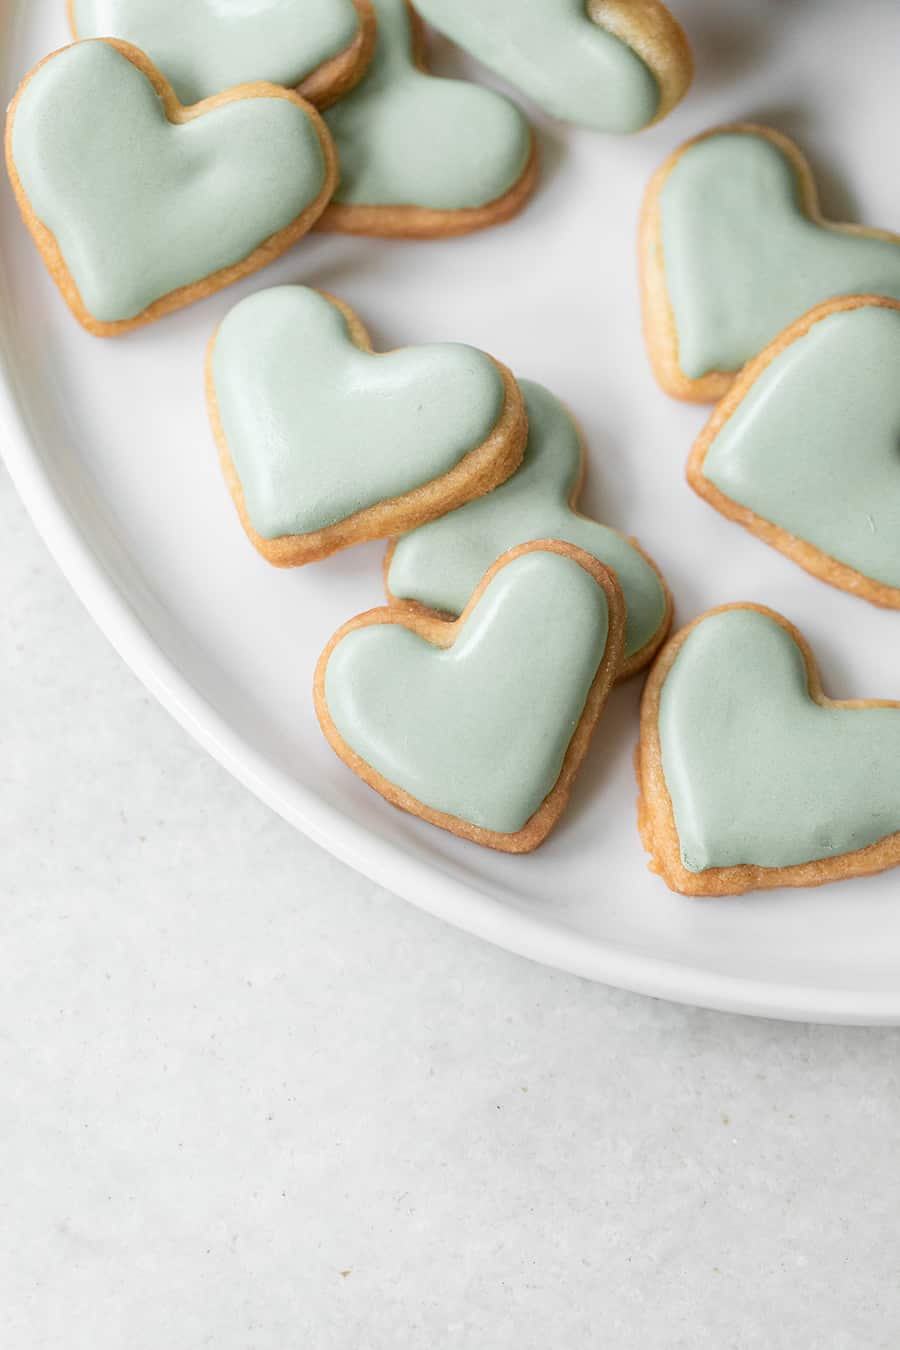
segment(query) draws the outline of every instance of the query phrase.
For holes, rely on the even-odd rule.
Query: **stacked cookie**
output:
[[[344,763],[391,803],[476,843],[516,854],[535,849],[559,820],[613,684],[654,664],[644,692],[638,758],[640,832],[656,871],[685,894],[729,894],[758,887],[812,884],[900,863],[900,705],[828,701],[802,636],[776,612],[741,603],[700,617],[667,643],[673,602],[658,568],[633,540],[577,511],[585,453],[574,418],[552,393],[474,348],[446,342],[376,354],[360,319],[343,300],[305,286],[279,286],[251,294],[228,313],[209,341],[205,379],[210,421],[241,526],[260,555],[278,568],[307,565],[360,542],[385,539],[385,605],[344,622],[321,655],[313,684],[322,732]],[[403,238],[441,238],[502,223],[524,206],[538,183],[537,141],[519,106],[494,90],[428,73],[421,20],[405,0],[265,0],[223,12],[209,0],[68,0],[75,44],[47,58],[22,84],[7,117],[6,162],[25,222],[72,312],[91,333],[111,337],[152,321],[268,264],[312,229]],[[807,162],[788,140],[769,129],[742,123],[697,136],[668,158],[649,186],[640,230],[644,315],[650,362],[665,391],[691,401],[721,400],[689,458],[688,481],[712,505],[825,580],[882,605],[900,609],[900,496],[894,488],[900,417],[894,410],[900,338],[900,239],[885,232],[824,222]],[[418,0],[424,18],[552,115],[605,132],[632,132],[662,119],[687,89],[692,59],[680,27],[657,0]]]
[[[658,570],[632,541],[575,511],[584,455],[577,428],[567,410],[542,386],[516,381],[508,369],[473,347],[445,343],[374,354],[359,318],[336,298],[298,285],[259,291],[232,308],[211,341],[207,366],[208,404],[223,466],[242,524],[258,552],[277,567],[309,563],[363,540],[390,538],[384,571],[389,604],[344,624],[322,655],[315,681],[316,708],[325,734],[341,758],[388,800],[474,841],[513,853],[534,849],[557,821],[613,682],[647,665],[668,631],[672,603]]]

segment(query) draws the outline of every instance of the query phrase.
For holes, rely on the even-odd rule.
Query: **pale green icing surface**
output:
[[[54,234],[87,310],[99,321],[133,318],[160,297],[245,258],[270,236],[291,223],[320,193],[326,176],[323,154],[313,125],[301,106],[280,97],[231,103],[183,125],[170,124],[153,87],[134,65],[108,44],[92,40],[69,47],[46,63],[28,83],[16,111],[12,138],[14,163],[34,213]]]
[[[584,0],[422,0],[416,7],[427,20],[554,116],[604,132],[633,132],[647,125],[656,115],[660,97],[658,84],[651,70],[631,48],[589,18]]]
[[[74,11],[78,37],[115,37],[132,43],[144,51],[172,84],[180,100],[187,105],[242,83],[265,80],[295,88],[319,66],[348,48],[356,38],[359,22],[352,0],[228,0],[75,0]]]
[[[617,572],[627,603],[626,656],[631,656],[653,639],[663,621],[667,602],[657,573],[628,541],[611,529],[574,513],[567,503],[580,474],[581,450],[578,430],[568,411],[546,388],[528,381],[520,381],[529,417],[529,437],[521,469],[497,489],[463,507],[398,539],[388,575],[390,593],[401,599],[411,599],[448,614],[460,614],[492,561],[515,545],[545,538],[559,539],[584,549]]]
[[[572,559],[537,551],[507,564],[489,585],[453,647],[442,651],[398,625],[381,625],[354,630],[337,645],[327,666],[325,686],[328,709],[341,736],[371,767],[429,807],[490,830],[511,834],[521,829],[553,788],[605,651],[608,632],[607,596],[593,578]]]
[[[900,829],[900,709],[824,709],[810,699],[803,655],[789,634],[772,619],[753,611],[733,610],[706,618],[686,639],[662,688],[659,727],[665,782],[672,800],[684,866],[694,872],[735,865],[784,867],[832,857],[871,845]]]
[[[900,311],[869,307],[832,315],[816,323],[806,336],[790,344],[760,376],[710,446],[705,459],[703,474],[729,497],[838,560],[882,583],[900,587]]]
[[[490,436],[502,412],[506,392],[499,370],[484,353],[458,343],[404,348],[381,356],[363,352],[352,342],[344,315],[318,292],[301,286],[282,286],[254,293],[231,310],[217,332],[213,358],[215,390],[223,428],[254,528],[266,538],[308,533],[330,525],[383,500],[398,496],[445,474]]]
[[[715,371],[737,370],[793,321],[819,303],[839,295],[872,293],[900,298],[900,243],[855,236],[810,222],[801,209],[798,182],[792,164],[770,140],[757,134],[723,133],[707,137],[684,152],[665,181],[660,196],[662,246],[666,283],[677,330],[679,366],[690,379]]]
[[[402,0],[376,0],[378,35],[374,60],[362,82],[346,97],[324,114],[337,145],[341,163],[341,181],[334,200],[355,205],[418,206],[439,211],[480,207],[504,195],[521,177],[531,152],[530,133],[526,120],[513,103],[492,90],[465,81],[441,79],[423,73],[413,64],[409,16]]]

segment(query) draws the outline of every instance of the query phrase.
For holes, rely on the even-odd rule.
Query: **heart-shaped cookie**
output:
[[[804,156],[789,139],[770,129],[748,123],[714,129],[681,146],[657,171],[647,191],[641,228],[642,283],[645,335],[656,377],[669,394],[692,401],[714,401],[726,393],[737,371],[797,319],[825,300],[848,294],[878,294],[900,299],[900,237],[877,229],[826,222],[820,215],[814,179]]]
[[[333,146],[319,115],[294,93],[269,84],[242,87],[188,110],[181,107],[168,84],[141,52],[119,41],[87,40],[56,52],[26,77],[8,111],[6,134],[7,165],[20,210],[52,276],[76,317],[91,333],[110,337],[150,322],[266,265],[311,228],[333,190],[337,169]]]
[[[664,117],[684,95],[692,79],[694,61],[683,30],[660,0],[515,0],[418,0],[418,9],[428,21],[541,106],[550,115],[600,131],[634,132]]]
[[[617,581],[596,559],[571,545],[545,540],[512,549],[491,567],[460,619],[451,623],[423,613],[384,608],[359,616],[336,632],[319,661],[315,679],[315,703],[322,729],[335,752],[370,786],[395,805],[477,843],[516,854],[530,851],[543,841],[560,816],[619,667],[623,650],[624,606]]]
[[[515,105],[495,91],[460,80],[439,79],[427,73],[421,24],[406,0],[374,0],[379,27],[374,58],[367,74],[354,91],[325,114],[339,151],[342,180],[318,228],[358,234],[423,238],[462,234],[510,219],[526,202],[537,182],[537,151],[528,123]]]
[[[869,701],[834,702],[825,697],[810,649],[796,629],[777,613],[751,605],[735,605],[705,614],[675,636],[659,656],[644,691],[638,759],[640,829],[653,866],[672,889],[691,895],[724,895],[780,886],[809,886],[900,865],[900,704]]]
[[[695,490],[725,515],[735,520],[825,581],[886,607],[900,607],[900,302],[876,297],[853,297],[827,302],[797,322],[744,369],[694,446],[687,475]]]
[[[502,482],[520,464],[528,431],[522,396],[510,373],[484,353],[462,344],[433,344],[374,355],[365,330],[353,311],[334,298],[302,286],[283,286],[255,293],[231,309],[209,346],[207,382],[210,414],[226,477],[250,540],[271,564],[290,567],[318,559],[355,543],[399,533],[454,508]]]
[[[671,619],[671,601],[666,586],[654,565],[634,543],[616,531],[577,513],[574,507],[582,482],[584,454],[579,430],[568,411],[548,390],[533,382],[520,381],[530,427],[522,466],[501,487],[461,508],[390,543],[384,570],[389,599],[416,603],[443,616],[461,613],[489,565],[514,545],[542,538],[561,539],[588,552],[615,572],[623,590],[627,609],[625,662],[621,673],[624,678],[648,663],[664,639]]]
[[[362,76],[374,51],[376,23],[371,0],[262,0],[166,0],[67,0],[70,25],[75,38],[116,37],[140,48],[168,79],[181,103],[188,105],[245,83],[268,81],[297,90],[316,106],[324,107],[350,90]]]

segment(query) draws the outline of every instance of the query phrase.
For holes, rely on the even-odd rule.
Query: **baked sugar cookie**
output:
[[[552,116],[602,132],[635,132],[663,118],[682,99],[693,77],[693,59],[684,31],[661,0],[418,0],[418,9],[429,22],[533,100]]]
[[[876,297],[851,297],[825,303],[792,325],[742,371],[695,444],[687,469],[690,485],[713,506],[823,580],[882,606],[900,607],[900,302]]]
[[[315,705],[324,734],[337,754],[366,783],[395,805],[473,842],[511,853],[530,852],[544,840],[561,814],[620,665],[624,639],[624,606],[617,580],[595,558],[567,544],[543,540],[510,550],[490,568],[461,617],[453,623],[422,613],[385,608],[365,613],[339,629],[320,658],[315,678]]]
[[[189,105],[245,83],[267,81],[293,89],[321,108],[350,91],[362,76],[374,51],[376,23],[371,0],[272,0],[172,0],[66,0],[70,25],[75,38],[115,37],[139,47],[164,74],[182,104]]]
[[[445,343],[374,354],[362,323],[344,303],[303,286],[282,286],[252,294],[229,312],[210,343],[207,367],[208,408],[225,475],[247,534],[260,553],[275,566],[294,566],[314,561],[353,544],[398,533],[452,509],[496,486],[520,464],[528,431],[522,396],[510,373],[484,353],[465,345]]]
[[[342,176],[332,203],[320,222],[320,228],[356,234],[417,238],[457,235],[501,223],[521,210],[537,183],[537,147],[527,122],[517,106],[495,91],[465,81],[436,78],[426,71],[422,25],[406,0],[376,0],[378,32],[375,55],[368,73],[352,94],[327,112],[326,121],[338,147]]]
[[[900,704],[861,700],[835,702],[825,697],[811,651],[798,631],[781,615],[753,605],[733,605],[709,612],[678,633],[664,648],[650,674],[642,702],[640,744],[637,757],[640,831],[654,868],[672,889],[690,895],[718,896],[783,886],[809,886],[878,872],[900,864]]]
[[[243,86],[192,108],[183,108],[164,78],[139,50],[119,41],[86,40],[54,53],[25,78],[9,108],[6,127],[6,162],[19,208],[51,275],[78,320],[96,336],[115,336],[154,320],[243,277],[275,259],[311,228],[334,189],[338,171],[333,146],[319,114],[296,94],[268,83]]]
[[[641,226],[642,293],[646,341],[656,378],[668,393],[689,401],[710,402],[722,397],[740,369],[793,322],[823,301],[846,294],[880,294],[900,299],[900,237],[886,231],[825,221],[821,215],[813,175],[802,153],[788,138],[769,128],[747,123],[710,130],[677,149],[653,176],[646,195]]]
[[[407,534],[389,545],[385,566],[386,587],[391,601],[417,604],[437,615],[454,617],[462,612],[491,562],[513,546],[541,538],[561,539],[588,552],[615,572],[622,587],[627,609],[625,656],[621,677],[631,675],[650,661],[664,639],[671,620],[671,597],[657,569],[632,540],[574,510],[583,479],[584,452],[579,430],[569,412],[548,390],[533,382],[520,381],[530,427],[522,466],[501,487],[461,508]]]

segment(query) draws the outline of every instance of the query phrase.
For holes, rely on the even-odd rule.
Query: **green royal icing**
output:
[[[702,473],[727,496],[837,560],[884,584],[900,587],[900,311],[869,307],[834,314],[816,323],[806,336],[789,344],[758,378],[707,450]]]
[[[686,376],[695,380],[710,372],[738,370],[792,322],[819,303],[839,295],[875,293],[900,299],[900,242],[853,235],[812,222],[802,210],[796,171],[781,149],[764,136],[751,133],[724,132],[704,138],[683,152],[665,181],[660,196],[662,250],[667,288],[676,323],[679,365]]]
[[[30,80],[17,106],[12,133],[13,162],[34,213],[55,237],[86,308],[97,320],[111,322],[133,318],[162,296],[244,259],[270,236],[291,224],[321,193],[327,171],[314,124],[300,105],[279,97],[233,102],[180,126],[169,123],[153,86],[126,57],[101,40],[72,45],[50,59]]]
[[[254,293],[232,309],[218,329],[213,352],[213,377],[222,425],[253,527],[265,538],[308,533],[332,525],[363,509],[440,478],[489,437],[502,412],[506,393],[500,371],[483,352],[457,343],[404,348],[381,356],[363,352],[353,343],[343,313],[318,292],[301,286],[282,286]]]
[[[520,831],[553,788],[607,646],[608,610],[605,592],[579,564],[560,555],[537,551],[522,556],[502,568],[488,586],[452,648],[441,651],[397,624],[371,626],[352,631],[334,648],[325,673],[325,691],[329,712],[343,740],[370,766],[425,805],[482,828],[505,833]]]
[[[666,597],[657,573],[627,540],[609,528],[573,513],[568,503],[580,475],[582,451],[578,429],[566,408],[547,390],[534,382],[520,381],[529,419],[529,438],[521,468],[499,488],[453,512],[398,539],[387,579],[391,594],[455,616],[462,611],[486,570],[496,558],[515,545],[549,537],[569,542],[590,553],[617,572],[627,603],[626,656],[630,657],[653,639],[665,617]]]
[[[855,710],[822,708],[809,697],[804,657],[791,636],[775,620],[752,610],[732,610],[705,618],[687,637],[664,683],[660,698],[659,731],[665,780],[672,802],[684,866],[692,872],[738,865],[785,867],[833,857],[871,845],[900,829],[900,710],[880,708]]]
[[[604,132],[634,132],[651,123],[657,112],[661,94],[654,74],[634,50],[590,18],[584,0],[418,0],[417,9],[432,24],[498,74],[525,93],[552,116]]]
[[[79,37],[116,37],[141,48],[164,74],[183,103],[190,104],[243,83],[264,80],[294,88],[320,66],[351,46],[358,34],[359,18],[351,0],[247,0],[74,0],[74,19]]]
[[[350,94],[324,114],[337,146],[341,164],[341,181],[334,201],[350,205],[411,206],[446,211],[481,207],[505,195],[521,177],[531,152],[530,130],[518,107],[494,91],[464,81],[441,79],[421,72],[413,62],[410,18],[404,0],[374,0],[379,24],[374,60],[363,80]]]

